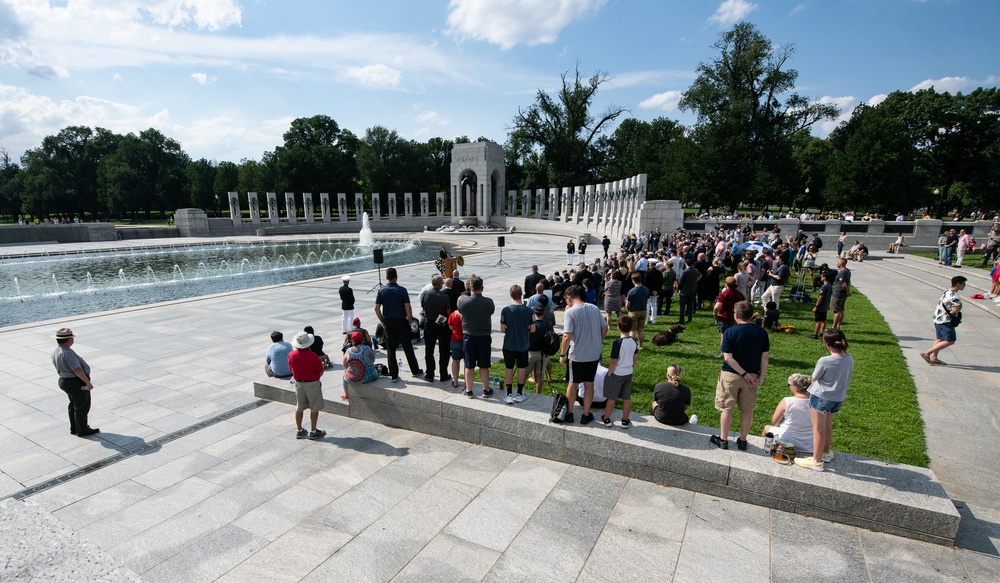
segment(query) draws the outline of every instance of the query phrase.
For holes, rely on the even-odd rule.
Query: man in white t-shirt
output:
[[[560,363],[570,368],[570,378],[566,391],[566,396],[569,402],[565,423],[572,423],[574,419],[572,410],[580,382],[584,384],[584,396],[583,411],[580,422],[585,425],[595,419],[590,410],[593,398],[593,386],[598,364],[601,358],[603,342],[608,330],[608,325],[599,308],[593,304],[586,303],[583,298],[584,292],[580,286],[570,286],[565,293],[567,308],[564,316],[563,339],[560,351]]]

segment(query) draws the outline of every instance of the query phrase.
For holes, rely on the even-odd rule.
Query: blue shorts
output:
[[[936,339],[948,342],[955,342],[957,338],[955,328],[949,323],[942,324],[935,324]]]
[[[465,335],[463,339],[464,357],[466,369],[479,368],[489,368],[491,357],[491,336],[475,336]]]
[[[810,408],[820,413],[829,414],[834,414],[839,412],[841,408],[842,402],[830,401],[810,394],[809,403]]]
[[[450,340],[450,348],[451,356],[452,360],[464,360],[464,355],[463,340]]]

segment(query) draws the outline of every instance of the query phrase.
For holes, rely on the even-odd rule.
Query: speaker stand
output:
[[[494,268],[503,267],[510,267],[510,265],[502,259],[502,255],[503,249],[501,246],[499,249],[498,247],[499,255],[499,261],[493,266]]]
[[[376,291],[382,289],[383,285],[381,278],[381,265],[378,265],[378,276],[379,280],[377,284],[370,289],[367,293],[369,294]]]

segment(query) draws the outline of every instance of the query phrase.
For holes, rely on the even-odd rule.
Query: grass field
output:
[[[833,450],[925,467],[929,464],[922,420],[916,397],[916,388],[896,339],[881,315],[864,296],[854,291],[848,301],[843,329],[850,345],[849,352],[855,357],[855,369],[846,401],[834,422]],[[719,337],[709,310],[699,311],[675,344],[658,348],[648,341],[656,333],[675,323],[678,312],[675,300],[671,317],[659,317],[657,325],[647,325],[647,339],[636,366],[633,378],[633,409],[640,413],[650,413],[654,384],[664,381],[667,365],[678,364],[684,369],[683,382],[691,388],[692,404],[689,413],[698,414],[700,424],[718,428],[720,415],[714,408],[714,394],[721,360],[712,356],[719,353]],[[794,372],[810,374],[819,358],[829,354],[819,341],[809,339],[813,326],[812,303],[793,303],[784,299],[781,304],[781,324],[796,326],[795,334],[771,333],[769,368],[765,383],[759,390],[752,433],[759,436],[781,398],[789,395],[787,377]],[[606,366],[611,342],[619,335],[613,329],[605,342],[604,361]],[[563,379],[564,369],[555,362],[552,379]],[[493,364],[491,373],[503,375],[503,362]],[[565,391],[565,382],[556,380],[550,385]],[[546,383],[544,393],[550,394],[553,387]],[[529,380],[526,391],[534,391],[534,386]],[[622,413],[616,411],[612,418],[617,421]]]

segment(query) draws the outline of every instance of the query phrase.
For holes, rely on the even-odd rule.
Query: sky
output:
[[[122,134],[153,128],[178,141],[192,158],[222,161],[258,160],[281,143],[293,119],[325,114],[361,138],[368,128],[381,124],[408,139],[484,137],[503,144],[517,111],[531,106],[539,89],[554,94],[561,86],[561,75],[606,73],[609,79],[596,96],[594,112],[621,105],[630,111],[624,116],[649,121],[662,116],[692,125],[694,114],[677,108],[681,96],[695,79],[697,66],[719,56],[713,44],[738,21],[751,22],[776,45],[794,47],[789,67],[799,72],[796,91],[808,98],[836,104],[842,117],[814,127],[814,133],[825,137],[861,103],[877,103],[892,91],[912,91],[933,86],[939,91],[963,92],[1000,83],[1000,0],[281,0],[0,0],[0,147],[14,160],[69,125],[100,127]]]

